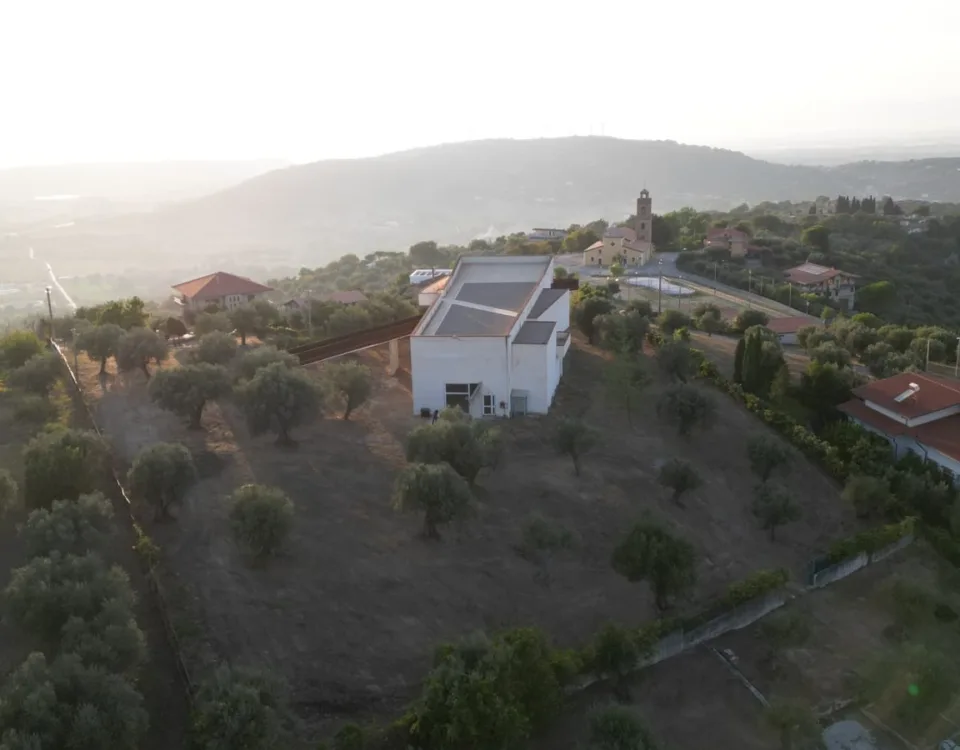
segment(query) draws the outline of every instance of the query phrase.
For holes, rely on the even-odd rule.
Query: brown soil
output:
[[[127,462],[141,447],[158,440],[185,442],[195,454],[203,477],[174,522],[148,529],[164,550],[167,566],[199,618],[210,659],[261,665],[287,678],[301,715],[317,728],[328,728],[328,721],[391,714],[412,698],[428,669],[435,645],[479,629],[539,624],[561,645],[583,642],[606,620],[640,624],[656,616],[648,586],[626,582],[609,568],[611,548],[642,513],[651,512],[694,543],[700,553],[699,582],[687,609],[696,609],[731,582],[761,568],[785,566],[799,578],[807,560],[855,528],[832,483],[799,456],[788,484],[804,504],[804,520],[781,530],[773,544],[748,511],[754,485],[746,457],[745,440],[758,431],[778,440],[756,419],[717,393],[718,423],[708,431],[683,441],[655,419],[656,385],[629,427],[623,414],[603,403],[602,353],[577,341],[569,355],[555,408],[549,416],[500,422],[508,443],[503,467],[479,478],[473,517],[444,531],[438,544],[421,540],[419,519],[395,513],[390,507],[391,485],[404,460],[403,439],[421,421],[413,417],[410,393],[401,378],[380,377],[373,397],[346,423],[335,414],[297,432],[297,450],[276,448],[271,435],[252,439],[233,405],[211,405],[205,412],[202,431],[189,432],[177,418],[150,405],[141,374],[109,379],[101,390],[92,363],[83,365],[101,426]],[[287,553],[263,568],[248,567],[234,545],[227,525],[228,494],[247,481],[283,487],[296,504],[297,525]],[[578,552],[557,556],[546,569],[522,559],[515,550],[524,521],[535,511],[564,524],[580,537]],[[603,443],[584,459],[583,476],[575,477],[569,458],[554,454],[549,435],[559,415],[580,414],[603,433]],[[678,508],[655,481],[659,464],[676,455],[693,462],[707,481]],[[383,374],[387,361],[386,348],[363,353],[359,358]],[[409,352],[404,350],[400,365],[409,369]]]

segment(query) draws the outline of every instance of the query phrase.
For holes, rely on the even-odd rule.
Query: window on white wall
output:
[[[469,412],[469,403],[470,397],[478,388],[480,384],[452,383],[445,384],[445,404],[447,407],[456,406],[462,408],[465,412]]]

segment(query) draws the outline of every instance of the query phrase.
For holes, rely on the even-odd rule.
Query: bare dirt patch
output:
[[[318,727],[347,716],[358,718],[393,712],[414,696],[438,643],[477,630],[523,625],[543,626],[559,644],[581,643],[608,619],[637,625],[656,616],[647,586],[627,583],[608,564],[613,546],[645,510],[661,518],[694,543],[700,553],[699,582],[687,609],[696,609],[730,583],[758,569],[783,566],[799,576],[807,560],[855,528],[832,483],[799,456],[789,483],[805,508],[804,520],[782,530],[773,544],[748,511],[754,489],[744,446],[748,436],[767,428],[718,393],[719,420],[711,430],[684,441],[655,418],[656,385],[634,419],[635,428],[603,401],[603,353],[579,342],[569,354],[555,408],[549,416],[499,422],[508,444],[503,467],[479,478],[475,514],[431,544],[419,538],[420,519],[395,513],[389,505],[393,479],[404,462],[404,438],[416,424],[403,368],[398,377],[386,377],[387,349],[366,351],[359,358],[380,373],[373,397],[346,423],[336,413],[297,433],[297,450],[279,450],[270,437],[252,438],[233,405],[208,406],[201,431],[189,432],[178,419],[148,403],[142,374],[114,378],[99,390],[93,362],[83,365],[100,424],[126,462],[143,446],[158,440],[183,442],[208,468],[175,522],[149,528],[164,549],[166,566],[186,592],[185,601],[197,613],[209,660],[259,664],[287,678],[302,716]],[[229,493],[246,481],[280,486],[296,504],[297,524],[288,552],[262,569],[246,566],[231,538],[227,522]],[[557,556],[546,570],[521,558],[515,550],[524,521],[535,511],[568,527],[581,538],[577,552]],[[585,458],[583,476],[576,478],[568,458],[554,454],[549,435],[559,415],[579,414],[603,432],[603,444]],[[660,463],[678,454],[694,463],[707,482],[684,499],[686,508],[675,506],[655,480]],[[402,347],[401,366],[409,367],[408,347]]]

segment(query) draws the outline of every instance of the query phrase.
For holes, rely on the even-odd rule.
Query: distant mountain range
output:
[[[196,263],[209,256],[316,266],[351,251],[361,255],[379,249],[399,249],[424,239],[458,243],[486,234],[500,234],[542,226],[564,226],[597,218],[620,219],[631,213],[640,189],[650,189],[657,213],[689,205],[702,209],[725,209],[746,202],[812,199],[819,195],[886,195],[935,201],[960,201],[960,158],[938,158],[898,162],[858,162],[829,167],[793,166],[759,160],[734,151],[662,141],[631,141],[600,136],[529,140],[488,140],[441,145],[363,159],[331,160],[273,170],[216,193],[146,213],[77,224],[86,242],[103,233],[123,248],[127,263],[141,250],[170,263],[185,257]]]

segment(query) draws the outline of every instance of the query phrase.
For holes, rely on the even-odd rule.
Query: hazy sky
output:
[[[486,0],[478,4],[449,0],[190,0],[0,0],[0,165],[116,160],[279,157],[296,161],[369,155],[432,143],[488,137],[530,137],[596,133],[737,147],[859,139],[866,143],[908,135],[960,133],[960,0],[916,0],[904,6],[883,0],[803,0],[793,3],[758,0],[590,0]]]

